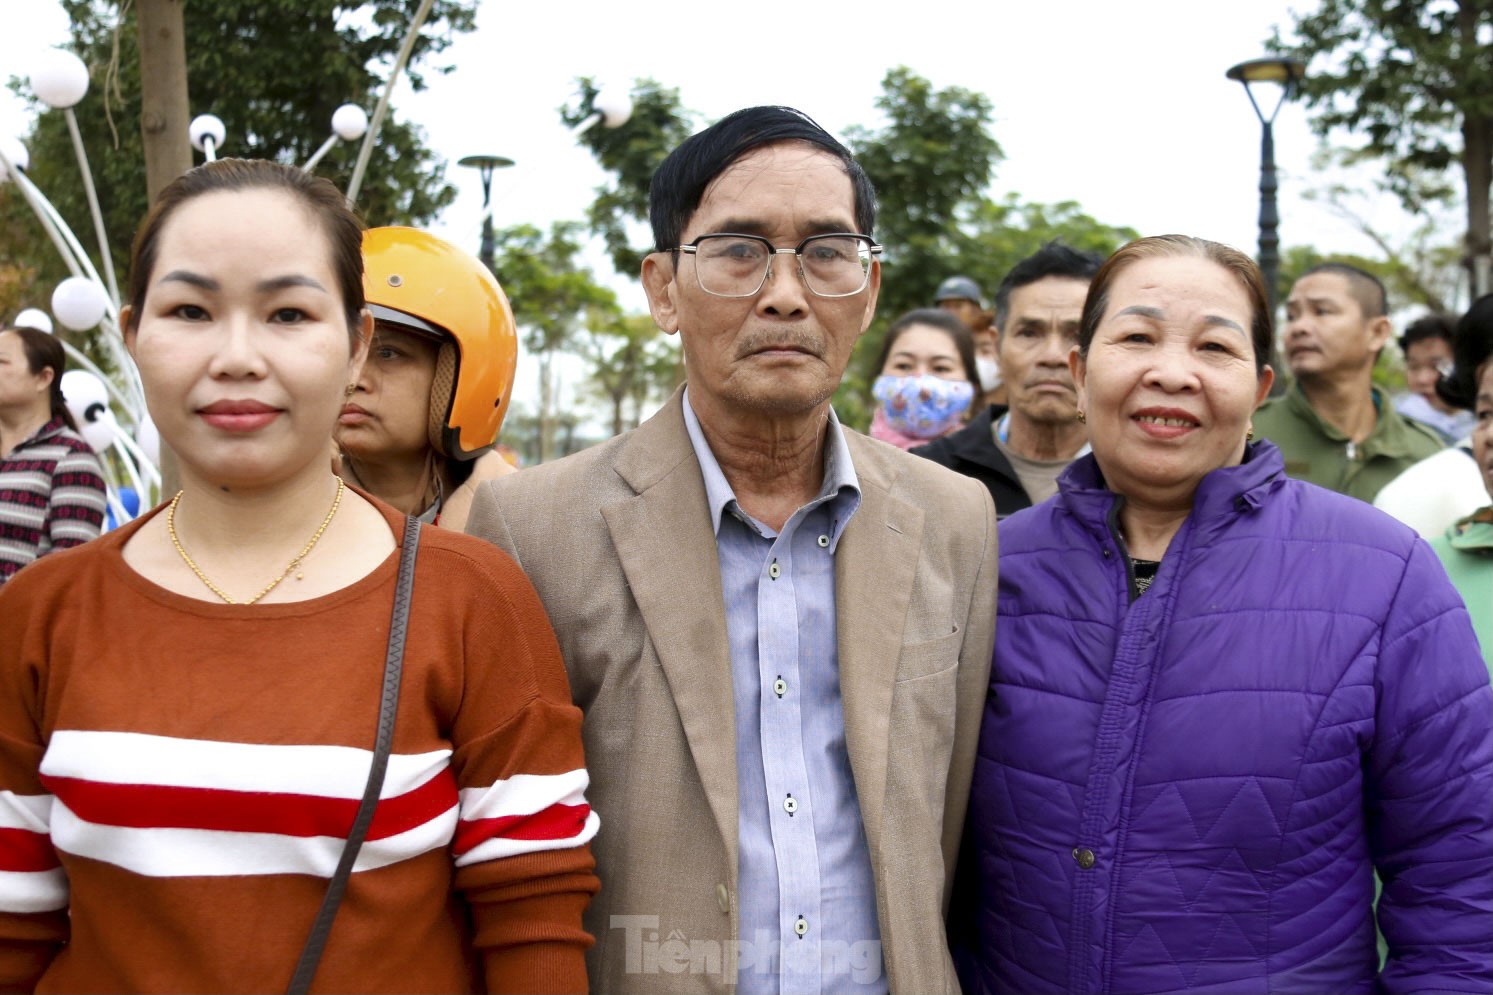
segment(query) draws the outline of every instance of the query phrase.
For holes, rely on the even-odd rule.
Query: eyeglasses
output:
[[[884,250],[867,235],[843,233],[810,236],[792,248],[776,248],[765,237],[730,233],[705,234],[673,250],[695,256],[697,281],[702,289],[712,295],[727,298],[748,298],[760,292],[770,274],[773,258],[780,253],[797,256],[799,274],[807,289],[817,297],[836,298],[852,296],[866,289],[873,260]]]

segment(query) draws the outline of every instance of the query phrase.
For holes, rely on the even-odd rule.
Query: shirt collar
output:
[[[832,407],[829,409],[824,452],[823,482],[818,496],[810,505],[833,502],[832,516],[831,552],[860,502],[861,492],[843,430]],[[711,520],[713,533],[719,534],[722,514],[739,508],[735,495],[708,443],[690,402],[689,389],[686,385],[682,406],[687,433],[702,473]]]

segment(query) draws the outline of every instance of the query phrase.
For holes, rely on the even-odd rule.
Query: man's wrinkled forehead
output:
[[[833,193],[820,198],[813,215],[795,222],[799,237],[856,230],[855,194],[849,173],[838,157],[807,143],[790,141],[754,147],[742,153],[709,181],[683,229],[697,233],[730,232],[771,236],[784,221],[780,203],[774,198],[760,196],[762,190],[771,192],[822,179],[826,168],[834,172]]]

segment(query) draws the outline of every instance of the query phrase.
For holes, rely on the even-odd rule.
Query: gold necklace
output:
[[[338,509],[346,486],[342,479],[338,478],[336,495],[328,512],[312,537],[290,562],[282,573],[256,594],[242,603],[248,605],[256,603],[272,591],[294,570],[298,570],[301,563],[310,553],[330,524]],[[175,529],[174,519],[179,502],[184,492],[179,490],[168,507],[166,522],[169,536],[176,550],[187,565],[204,585],[227,604],[240,604],[209,579],[193,560],[184,548]],[[297,580],[302,579],[303,574],[297,572]]]

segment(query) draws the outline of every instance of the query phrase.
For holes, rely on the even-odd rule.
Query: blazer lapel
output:
[[[921,509],[890,495],[892,471],[862,436],[846,432],[862,494],[860,507],[848,524],[836,549],[836,602],[840,681],[848,749],[869,847],[879,854],[885,802],[892,698],[921,542],[924,514]]]
[[[738,805],[733,686],[718,557],[703,482],[683,420],[680,392],[663,409],[637,430],[617,462],[617,472],[638,493],[601,509],[632,593],[662,667],[684,729],[693,759],[734,869],[737,859]]]

